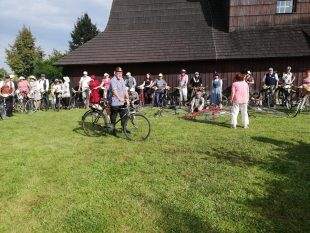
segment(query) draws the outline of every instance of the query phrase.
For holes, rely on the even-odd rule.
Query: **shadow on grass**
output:
[[[187,121],[189,121],[203,124],[207,124],[214,125],[226,128],[231,128],[231,125],[226,121],[222,122],[217,120],[217,119],[210,121],[212,120],[200,119],[198,118],[194,119],[190,119],[180,118]]]
[[[310,191],[309,187],[310,183],[310,168],[309,164],[310,144],[301,141],[296,144],[264,137],[253,137],[254,140],[266,144],[270,144],[276,147],[275,152],[280,156],[274,156],[268,163],[259,165],[269,173],[273,173],[275,178],[265,182],[265,184],[261,184],[267,192],[267,195],[253,198],[253,199],[245,201],[245,204],[250,206],[253,210],[257,212],[270,222],[270,232],[309,232],[310,206],[310,200],[309,195]]]

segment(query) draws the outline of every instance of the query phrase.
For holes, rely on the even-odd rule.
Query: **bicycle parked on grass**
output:
[[[121,129],[125,136],[128,140],[139,141],[144,141],[150,136],[151,128],[149,120],[142,114],[136,113],[135,109],[127,106],[123,107],[127,109],[127,113],[121,118],[117,121],[115,125],[111,124],[109,114],[109,110],[107,102],[103,100],[100,105],[95,105],[91,106],[90,110],[85,113],[82,118],[82,126],[86,135],[91,136],[98,136],[113,133],[116,129],[116,125],[120,122],[125,119],[125,122]]]
[[[77,108],[81,108],[85,106],[84,101],[82,96],[82,92],[81,91],[77,91],[73,89],[72,90],[72,95],[69,102],[69,108],[72,109]]]
[[[308,94],[299,98],[297,102],[292,105],[288,113],[289,116],[294,118],[302,112],[309,112],[310,110],[310,95]]]

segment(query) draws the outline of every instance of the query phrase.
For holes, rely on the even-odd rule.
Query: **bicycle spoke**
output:
[[[124,131],[125,134],[128,139],[136,141],[141,141],[145,140],[149,137],[150,133],[150,123],[146,117],[142,115],[131,115],[127,120],[125,124]]]

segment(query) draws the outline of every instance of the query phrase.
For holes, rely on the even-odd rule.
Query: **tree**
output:
[[[46,59],[42,59],[38,61],[35,65],[34,73],[38,78],[41,74],[45,74],[47,78],[51,79],[55,78],[59,78],[63,77],[62,68],[60,67],[55,66],[55,62],[56,63],[66,54],[57,50],[53,50],[52,54],[47,57]]]
[[[74,50],[80,46],[84,44],[99,34],[100,31],[98,29],[96,25],[92,23],[90,18],[86,12],[83,16],[78,18],[73,30],[71,33],[71,37],[72,39],[69,43],[70,51]]]
[[[12,71],[17,75],[21,75],[28,76],[33,74],[34,69],[37,62],[42,59],[44,55],[40,47],[37,47],[35,39],[30,29],[24,26],[19,32],[13,44],[9,46],[9,49],[6,49],[6,60]]]
[[[4,78],[4,77],[7,73],[7,72],[4,68],[0,68],[0,79]]]

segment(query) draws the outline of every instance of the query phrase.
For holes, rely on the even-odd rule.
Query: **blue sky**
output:
[[[0,67],[9,68],[5,63],[5,50],[14,40],[20,28],[24,25],[30,28],[36,39],[39,46],[41,46],[46,53],[50,53],[54,48],[63,51],[68,49],[68,42],[70,39],[70,33],[72,30],[77,18],[85,12],[88,13],[94,23],[102,30],[105,28],[108,18],[111,6],[112,0],[0,0],[0,7],[1,11],[0,16]]]

